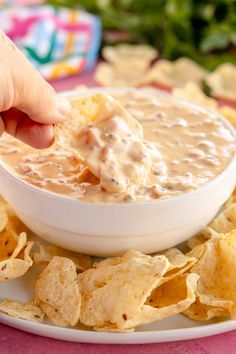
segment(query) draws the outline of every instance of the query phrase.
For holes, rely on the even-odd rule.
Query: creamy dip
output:
[[[217,116],[217,114],[208,111],[201,107],[197,108],[191,104],[182,102],[168,96],[156,96],[152,94],[142,93],[141,91],[112,94],[128,112],[132,114],[142,125],[144,134],[144,143],[151,155],[152,163],[145,184],[132,184],[122,193],[109,192],[102,187],[99,179],[94,176],[82,161],[71,152],[62,149],[55,145],[48,149],[38,151],[5,134],[0,140],[0,152],[1,160],[17,173],[21,179],[40,188],[81,200],[93,202],[110,202],[117,203],[124,202],[147,201],[166,198],[193,190],[212,179],[222,171],[231,159],[236,149],[235,139],[231,132]],[[138,152],[134,145],[132,153]],[[135,168],[134,160],[130,167]]]

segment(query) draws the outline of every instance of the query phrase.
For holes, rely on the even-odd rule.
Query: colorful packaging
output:
[[[82,72],[91,69],[95,64],[100,45],[101,33],[101,27],[99,18],[86,12],[78,10],[73,10],[65,8],[44,5],[40,6],[24,6],[0,8],[0,27],[16,44],[25,54],[31,62],[41,73],[46,79],[51,80],[61,77]]]

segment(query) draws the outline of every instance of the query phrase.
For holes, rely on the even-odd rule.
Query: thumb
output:
[[[1,84],[0,111],[4,111],[14,107],[26,113],[34,121],[45,124],[56,124],[67,118],[71,115],[71,106],[68,100],[56,94],[54,90],[40,75],[37,71],[4,33],[0,31],[0,80]]]

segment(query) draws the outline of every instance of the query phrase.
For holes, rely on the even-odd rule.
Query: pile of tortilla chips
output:
[[[185,254],[176,248],[170,249],[157,255],[146,255],[134,250],[129,251],[121,256],[102,260],[98,262],[92,262],[90,256],[73,252],[54,246],[46,246],[36,243],[32,250],[33,242],[27,240],[26,232],[30,233],[6,203],[1,201],[0,212],[0,281],[5,281],[23,276],[32,267],[40,267],[41,271],[35,281],[33,299],[28,303],[3,298],[0,303],[0,311],[13,317],[31,321],[41,322],[46,318],[50,319],[57,326],[78,328],[82,324],[90,329],[101,331],[131,332],[138,326],[142,325],[181,313],[193,319],[203,321],[218,317],[225,318],[236,318],[236,212],[235,193],[213,221],[197,235],[187,242],[190,251]]]
[[[126,86],[139,86],[143,84],[143,79],[146,75],[152,61],[156,58],[158,53],[156,49],[148,45],[137,45],[121,44],[115,47],[104,47],[102,52],[103,56],[106,61],[98,64],[95,74],[95,80],[103,86],[115,86],[119,87]]]
[[[0,282],[5,281],[19,277],[23,276],[29,269],[32,266],[33,262],[30,256],[30,251],[33,245],[33,241],[27,241],[27,229],[20,221],[6,203],[1,199],[0,202]]]

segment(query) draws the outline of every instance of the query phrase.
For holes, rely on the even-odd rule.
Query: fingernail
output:
[[[70,103],[66,98],[62,97],[59,96],[57,100],[57,110],[60,115],[65,119],[71,117],[72,107]]]

